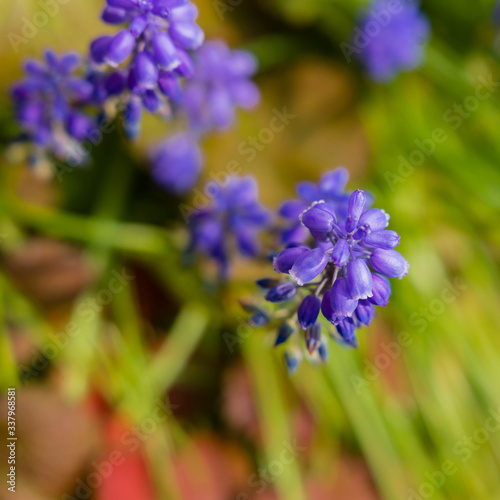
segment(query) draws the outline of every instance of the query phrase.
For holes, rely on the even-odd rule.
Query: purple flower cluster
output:
[[[102,36],[93,41],[90,48],[91,57],[94,63],[105,64],[115,68],[130,59],[124,73],[129,97],[124,114],[124,128],[127,134],[133,138],[139,133],[142,109],[167,117],[171,114],[171,102],[178,102],[182,95],[179,78],[193,76],[193,63],[187,51],[199,48],[204,41],[204,33],[195,21],[198,14],[197,8],[188,0],[107,0],[107,5],[102,14],[102,18],[106,23],[116,25],[126,24],[127,28],[121,30],[114,36],[108,35]]]
[[[400,241],[398,234],[388,229],[389,216],[384,210],[367,207],[367,197],[363,191],[357,190],[348,196],[346,207],[343,200],[336,206],[337,198],[330,202],[320,198],[321,191],[317,192],[319,199],[313,201],[298,217],[299,223],[309,234],[312,244],[308,245],[302,242],[291,242],[273,259],[275,272],[288,275],[289,279],[277,283],[273,280],[262,280],[257,283],[267,289],[266,301],[282,304],[285,309],[278,312],[278,317],[290,318],[279,327],[275,345],[283,344],[298,327],[305,332],[305,345],[309,354],[324,360],[327,354],[326,337],[321,332],[320,316],[336,328],[329,333],[339,342],[353,347],[357,346],[356,329],[371,322],[375,313],[375,306],[386,306],[392,293],[388,278],[407,276],[409,264],[396,249]],[[328,186],[329,179],[336,188],[343,188],[347,180],[345,169],[338,169],[323,176],[320,186]],[[297,358],[289,352],[287,360]],[[314,185],[309,184],[310,194]],[[345,215],[340,215],[345,207]]]
[[[184,132],[180,132],[167,138],[158,145],[153,152],[152,157],[152,178],[162,187],[177,194],[183,194],[192,188],[198,177],[202,167],[202,154],[197,142],[190,133]]]
[[[187,117],[189,133],[182,133],[161,143],[153,157],[153,177],[166,189],[178,194],[183,194],[193,187],[198,177],[202,164],[201,154],[195,140],[210,131],[226,129],[233,124],[237,105],[248,110],[259,103],[260,95],[258,88],[250,79],[257,66],[255,58],[248,52],[240,50],[231,50],[223,41],[211,41],[205,43],[194,55],[194,74],[187,82],[182,92],[183,98],[178,100],[178,111]],[[184,147],[189,141],[194,151],[189,151]]]
[[[80,57],[74,53],[63,54],[59,58],[53,51],[47,50],[43,61],[29,59],[24,63],[25,78],[13,86],[12,93],[16,118],[35,148],[33,159],[35,163],[47,154],[55,156],[58,160],[68,160],[68,158],[84,158],[83,154],[75,154],[79,141],[83,141],[95,126],[94,120],[83,111],[83,106],[94,91],[92,84],[75,74],[81,63]]]
[[[12,93],[17,119],[24,131],[24,137],[35,149],[34,159],[51,156],[71,164],[82,163],[87,157],[83,142],[98,124],[120,116],[123,130],[131,140],[139,134],[144,109],[163,118],[178,119],[177,131],[160,143],[151,154],[153,179],[164,189],[179,195],[184,194],[196,184],[204,162],[198,142],[204,133],[227,128],[233,123],[236,107],[250,109],[258,103],[260,96],[258,89],[250,80],[257,67],[255,58],[246,51],[232,50],[221,40],[204,43],[204,33],[196,22],[198,10],[190,0],[107,0],[101,17],[105,23],[122,27],[116,34],[99,36],[90,45],[88,60],[81,78],[73,75],[80,65],[80,57],[72,53],[59,57],[47,50],[44,62],[30,60],[25,63],[26,78],[14,87]],[[83,110],[89,109],[97,119],[92,119]]]
[[[250,176],[243,177],[229,176],[224,186],[219,187],[217,193],[214,193],[211,204],[208,208],[192,213],[189,219],[191,238],[190,250],[199,252],[208,256],[216,261],[222,278],[227,277],[229,270],[229,259],[233,249],[242,255],[248,257],[254,257],[259,250],[258,237],[259,232],[267,226],[270,220],[270,214],[260,203],[258,199],[258,189],[256,180]]]
[[[194,77],[187,82],[182,105],[192,130],[202,134],[212,130],[223,130],[229,128],[234,122],[236,107],[250,109],[256,106],[260,99],[260,93],[257,86],[250,79],[257,69],[257,62],[254,56],[248,52],[240,50],[232,50],[223,42],[218,40],[205,43],[197,53],[195,57],[195,68]]]
[[[391,0],[375,0],[362,16],[359,24],[361,30],[368,38],[368,42],[362,45],[359,56],[371,77],[376,81],[386,82],[391,80],[401,72],[413,70],[421,64],[423,57],[423,47],[430,35],[430,27],[428,19],[420,10],[418,2],[402,0],[396,3]]]
[[[294,242],[304,241],[309,235],[309,231],[301,223],[299,219],[300,214],[316,200],[323,200],[331,206],[339,217],[345,218],[347,214],[347,210],[349,195],[345,190],[349,177],[348,171],[343,167],[338,167],[332,171],[328,172],[322,176],[318,185],[312,182],[306,181],[298,183],[296,190],[298,198],[286,201],[281,206],[278,211],[279,215],[287,221],[287,227],[282,231],[281,238],[283,244]]]

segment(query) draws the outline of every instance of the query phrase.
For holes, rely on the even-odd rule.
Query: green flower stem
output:
[[[280,455],[287,445],[293,445],[294,441],[290,432],[288,411],[284,395],[284,390],[277,371],[276,361],[269,345],[263,345],[264,330],[255,329],[251,336],[244,341],[241,346],[257,402],[263,437],[266,459],[269,462],[280,459]],[[275,477],[275,487],[281,499],[286,500],[302,500],[306,499],[301,477],[300,462],[300,449],[299,454],[294,461],[284,467],[283,472]]]
[[[347,413],[353,429],[369,463],[376,481],[385,500],[399,500],[405,497],[407,486],[405,479],[405,471],[388,428],[382,416],[371,391],[364,391],[358,395],[353,392],[353,387],[350,379],[350,375],[364,377],[354,358],[355,354],[344,351],[333,360],[326,364],[326,372],[328,377],[339,397]]]
[[[0,203],[0,207],[11,216],[15,222],[48,235],[87,244],[93,243],[97,247],[138,255],[158,257],[163,256],[174,247],[173,241],[165,231],[157,227],[131,223],[119,222],[107,219],[96,220],[92,217],[87,217],[75,214],[67,213],[52,209],[39,207],[20,201],[12,196],[6,196]]]
[[[190,303],[183,307],[163,344],[153,357],[149,367],[148,374],[153,386],[153,391],[157,397],[162,394],[170,388],[183,369],[194,350],[198,344],[207,328],[211,317],[205,307],[195,303]]]

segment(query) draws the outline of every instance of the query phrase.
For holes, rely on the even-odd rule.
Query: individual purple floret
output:
[[[277,303],[274,319],[270,316],[268,321],[284,321],[278,318],[286,318],[279,331],[275,346],[292,340],[296,345],[300,338],[292,332],[303,330],[303,346],[308,353],[305,357],[320,361],[326,359],[326,344],[321,332],[321,321],[324,325],[331,324],[330,335],[343,345],[357,347],[356,330],[371,323],[375,314],[375,306],[386,306],[389,300],[391,289],[387,278],[402,277],[408,275],[409,265],[402,255],[394,249],[400,243],[400,237],[394,231],[388,230],[389,216],[384,210],[368,207],[366,194],[358,189],[345,199],[344,194],[345,182],[337,179],[346,177],[343,169],[329,173],[321,179],[324,186],[327,179],[336,179],[336,195],[331,197],[332,190],[318,188],[313,184],[302,183],[299,187],[299,193],[306,185],[311,198],[318,197],[297,216],[299,223],[308,233],[312,244],[292,243],[274,257],[273,265],[276,272],[287,275],[284,280],[263,279],[258,282],[259,286],[267,289],[266,300]],[[330,195],[333,203],[318,198],[324,194]],[[297,367],[292,363],[293,372]],[[340,206],[341,210],[334,209]]]
[[[214,130],[223,130],[229,128],[234,121],[236,107],[250,109],[256,106],[260,99],[260,93],[257,86],[250,79],[257,69],[257,62],[254,56],[244,50],[232,50],[221,40],[206,42],[195,55],[195,76],[187,82],[182,103],[183,108],[187,116],[191,128],[199,133],[204,133]]]
[[[428,19],[420,10],[419,3],[415,1],[394,2],[390,0],[375,0],[361,18],[358,29],[353,41],[356,48],[355,52],[366,67],[369,74],[373,80],[383,82],[392,80],[401,72],[410,71],[420,66],[424,56],[424,45],[430,37],[430,25]]]
[[[80,145],[95,127],[95,122],[81,108],[93,92],[93,84],[74,74],[82,62],[76,53],[67,53],[58,57],[52,50],[47,50],[43,61],[29,59],[24,63],[25,78],[13,86],[12,91],[16,118],[35,147],[34,159],[35,163],[48,153],[63,161],[84,161],[85,155]]]
[[[171,115],[171,104],[179,101],[182,95],[179,81],[179,77],[191,77],[193,73],[193,63],[188,52],[199,48],[204,41],[204,33],[195,22],[198,14],[197,8],[188,0],[108,0],[101,18],[107,23],[114,25],[128,25],[113,36],[107,35],[99,37],[92,42],[90,50],[91,60],[98,65],[103,64],[116,68],[128,60],[125,70],[129,100],[124,115],[124,130],[132,138],[139,133],[142,108],[165,117]]]
[[[229,263],[232,251],[236,251],[242,255],[250,257],[256,255],[259,249],[258,235],[261,230],[267,226],[270,221],[270,213],[259,203],[257,183],[253,177],[249,176],[244,177],[230,176],[223,186],[219,187],[212,199],[211,204],[208,208],[194,212],[189,219],[189,225],[191,236],[190,250],[200,252],[215,260],[219,266],[221,278],[226,278],[229,271]],[[288,298],[292,296],[294,287],[293,283],[289,290],[283,290],[284,297],[288,292]],[[280,298],[278,291],[272,298],[277,302]]]
[[[348,171],[343,167],[338,167],[332,171],[325,173],[321,178],[318,184],[306,181],[298,183],[296,190],[298,198],[286,201],[281,206],[278,211],[279,215],[286,221],[287,226],[282,233],[282,243],[286,244],[290,242],[304,241],[310,234],[306,227],[301,224],[299,217],[314,201],[323,200],[331,207],[339,217],[345,217],[347,214],[347,207],[349,195],[345,190],[349,177]]]
[[[158,145],[152,155],[152,176],[155,181],[166,190],[180,195],[185,193],[191,189],[195,184],[199,176],[202,166],[202,153],[195,139],[188,132],[181,132],[166,139]]]

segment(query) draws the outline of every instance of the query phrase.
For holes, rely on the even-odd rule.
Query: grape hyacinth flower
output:
[[[252,257],[258,253],[259,247],[258,238],[259,232],[267,226],[270,220],[270,214],[261,204],[258,199],[258,189],[256,180],[250,176],[243,177],[229,176],[224,185],[218,187],[212,198],[211,205],[207,208],[192,213],[189,218],[189,225],[191,236],[190,251],[197,251],[215,260],[219,267],[220,275],[223,279],[227,278],[229,270],[229,263],[232,251],[236,251],[243,256]]]
[[[188,132],[181,132],[166,139],[158,145],[152,156],[152,177],[162,187],[171,192],[182,195],[188,191],[193,187],[197,180],[202,167],[202,153],[195,139]]]
[[[257,69],[257,62],[254,56],[247,51],[239,50],[232,50],[221,40],[206,42],[195,55],[195,70],[193,78],[187,82],[182,103],[182,107],[187,116],[191,129],[201,134],[214,130],[224,130],[231,126],[235,118],[235,108],[240,107],[246,109],[254,108],[260,100],[260,93],[257,86],[250,79]]]
[[[125,69],[128,91],[126,108],[124,112],[124,130],[133,139],[139,132],[143,108],[164,117],[171,116],[171,104],[179,101],[182,95],[179,78],[183,77],[190,78],[193,73],[193,63],[188,52],[199,48],[204,40],[204,33],[195,22],[198,14],[197,7],[187,0],[107,0],[107,5],[102,14],[102,18],[106,23],[114,25],[128,25],[113,36],[107,35],[99,37],[92,42],[90,49],[91,60],[97,64],[106,64],[114,68],[129,60]]]
[[[315,201],[320,200],[326,201],[341,218],[347,216],[347,207],[349,195],[345,190],[349,177],[348,171],[343,167],[339,167],[324,174],[321,178],[318,184],[306,181],[298,183],[296,190],[298,198],[285,201],[280,207],[278,211],[279,215],[286,221],[287,227],[282,231],[281,238],[282,243],[286,244],[292,242],[304,241],[310,234],[306,227],[301,224],[299,217],[302,212]]]
[[[82,110],[83,105],[93,92],[93,85],[75,74],[81,63],[80,57],[74,53],[66,53],[59,57],[51,50],[47,50],[43,61],[29,59],[24,63],[25,78],[13,86],[12,93],[16,119],[24,130],[28,140],[34,143],[35,151],[33,160],[35,164],[47,155],[52,155],[59,160],[78,163],[84,162],[85,156],[80,144],[91,132],[95,126],[95,121]]]
[[[348,197],[345,215],[335,211],[334,205],[322,200],[315,200],[298,217],[300,224],[309,232],[313,245],[307,245],[301,242],[293,242],[274,257],[273,265],[276,272],[288,276],[283,280],[264,279],[256,282],[266,290],[265,300],[277,304],[278,308],[268,320],[280,323],[275,345],[292,342],[295,346],[304,347],[304,356],[314,361],[323,361],[327,358],[326,332],[343,345],[357,347],[356,330],[371,323],[375,314],[375,306],[387,306],[391,292],[388,278],[401,278],[408,274],[409,264],[400,253],[395,250],[400,241],[399,234],[387,229],[390,217],[384,210],[367,207],[367,199],[364,191],[356,190]],[[303,346],[293,333],[299,330],[303,332]]]
[[[418,2],[410,1],[403,1],[395,4],[390,0],[375,0],[361,18],[357,32],[354,38],[354,47],[353,52],[357,53],[372,79],[379,82],[391,81],[401,72],[410,71],[420,66],[424,55],[423,47],[430,35],[430,27],[428,19],[421,11]]]

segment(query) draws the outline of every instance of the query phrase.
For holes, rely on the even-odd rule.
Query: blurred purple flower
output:
[[[336,215],[341,218],[345,218],[347,214],[347,207],[349,195],[345,190],[349,177],[348,171],[343,167],[339,167],[324,174],[321,178],[318,184],[310,182],[301,182],[297,184],[296,191],[298,198],[286,201],[280,206],[278,213],[286,222],[287,226],[282,233],[282,243],[286,243],[294,241],[304,241],[310,234],[307,228],[301,223],[300,216],[311,205],[315,202],[324,201],[331,207]]]
[[[413,70],[421,65],[424,55],[424,45],[430,37],[430,25],[426,16],[421,12],[418,1],[402,1],[395,3],[391,0],[375,0],[367,11],[363,13],[359,24],[362,35],[358,32],[357,37],[363,36],[365,40],[354,40],[354,45],[360,50],[359,57],[373,80],[381,82],[386,82],[395,78],[399,73]]]
[[[35,158],[52,153],[57,159],[81,164],[85,159],[85,155],[80,145],[95,127],[95,121],[82,110],[83,105],[93,92],[93,84],[74,74],[81,64],[81,58],[76,53],[66,53],[59,57],[51,50],[46,50],[44,60],[29,59],[24,63],[25,78],[14,85],[11,92],[15,110],[16,119],[24,130],[29,140],[33,142],[36,149]]]
[[[196,141],[189,133],[181,132],[166,139],[158,145],[152,155],[152,177],[158,184],[168,191],[178,194],[184,194],[194,186],[199,176],[202,166],[202,153]]]
[[[219,187],[213,195],[211,204],[208,208],[194,212],[189,219],[191,238],[190,250],[202,253],[212,258],[218,263],[221,277],[227,278],[232,251],[236,251],[241,255],[249,257],[257,255],[259,248],[258,238],[260,231],[266,227],[270,221],[270,214],[261,204],[258,199],[257,181],[251,176],[242,177],[232,176],[227,179],[225,184]]]
[[[234,123],[236,107],[250,109],[256,106],[260,99],[260,93],[257,86],[250,79],[257,69],[257,62],[254,56],[248,52],[241,50],[232,50],[221,40],[207,42],[196,52],[194,76],[186,84],[182,106],[188,118],[190,127],[199,133],[204,133],[214,130],[223,130],[228,128]]]

